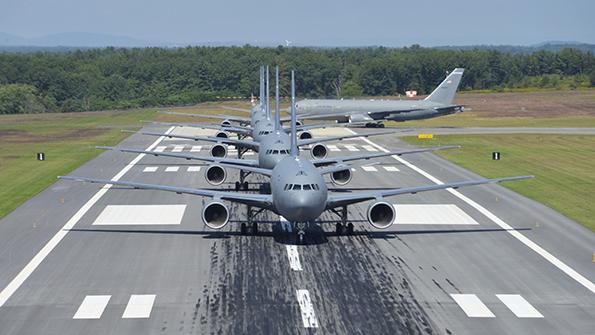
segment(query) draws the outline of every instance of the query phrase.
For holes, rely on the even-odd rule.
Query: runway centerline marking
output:
[[[479,318],[494,318],[495,316],[483,302],[474,294],[451,294],[451,296],[454,300],[465,313],[468,317]]]
[[[522,296],[513,294],[496,294],[496,297],[510,309],[517,317],[522,318],[543,318],[543,315],[536,309],[525,299]]]
[[[75,314],[74,313],[73,319],[100,319],[112,295],[87,295],[82,302]]]
[[[106,184],[92,196],[90,200],[86,202],[42,248],[31,260],[0,293],[0,307],[4,306],[7,301],[42,262],[87,212],[112,186],[112,184]],[[140,161],[146,154],[139,154],[127,165],[110,180],[117,181]],[[145,151],[152,151],[165,137],[161,136],[148,147]],[[175,127],[171,126],[166,132],[168,135]]]
[[[518,231],[514,229],[507,223],[476,202],[454,189],[450,188],[445,190],[462,200],[477,210],[489,219],[495,223],[519,241],[541,256],[553,265],[590,291],[595,294],[595,284],[572,268],[528,238]],[[437,184],[444,184],[442,181],[413,164],[398,156],[394,155],[392,157],[404,165],[410,168],[433,182]],[[390,151],[366,138],[359,137],[364,141],[376,147],[383,152],[388,152]],[[358,134],[349,128],[343,128],[354,134]]]
[[[131,295],[130,299],[124,312],[122,316],[123,319],[134,318],[149,318],[155,301],[156,295]]]
[[[286,247],[289,261],[290,263],[290,268],[294,271],[303,271],[302,266],[300,260],[298,251],[297,246],[293,245],[287,245]]]
[[[308,290],[296,290],[296,293],[299,306],[300,307],[303,324],[305,328],[318,328],[318,324],[312,303],[311,304],[310,296]]]

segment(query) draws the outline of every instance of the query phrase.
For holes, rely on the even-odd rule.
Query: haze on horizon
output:
[[[546,41],[575,41],[595,44],[595,21],[591,18],[595,10],[595,0],[577,0],[570,2],[562,0],[504,0],[487,3],[475,0],[430,1],[420,2],[396,0],[373,0],[369,1],[261,0],[250,1],[228,0],[201,2],[194,0],[55,0],[0,0],[0,32],[27,38],[71,32],[80,32],[130,37],[154,43],[185,45],[209,42],[226,42],[277,45],[289,40],[295,45],[330,46],[364,46],[369,45],[402,46],[420,44],[425,46],[490,44],[495,45],[530,45]]]

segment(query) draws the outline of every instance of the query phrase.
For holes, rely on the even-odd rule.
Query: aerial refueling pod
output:
[[[209,184],[216,186],[221,185],[226,179],[226,170],[222,167],[218,165],[210,165],[205,171],[205,178]]]
[[[216,201],[210,201],[203,209],[202,214],[203,222],[209,227],[213,229],[220,229],[224,227],[228,223],[229,219],[229,211],[226,205],[220,202]]]
[[[310,139],[314,137],[313,136],[309,131],[304,131],[300,133],[298,137],[299,137],[300,140]]]
[[[377,201],[369,205],[367,212],[368,221],[372,226],[376,228],[383,229],[387,228],[392,225],[396,217],[396,213],[394,207],[390,204],[385,201]]]
[[[352,177],[352,172],[350,168],[348,168],[340,171],[336,171],[330,174],[331,181],[336,185],[341,186],[343,186],[347,184],[351,181]]]
[[[318,143],[311,147],[310,152],[311,156],[316,159],[323,159],[327,157],[328,151],[327,147],[324,144]]]
[[[227,146],[220,144],[216,144],[214,145],[213,145],[210,151],[212,157],[218,157],[222,158],[227,156]]]

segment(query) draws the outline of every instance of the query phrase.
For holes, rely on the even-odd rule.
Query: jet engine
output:
[[[228,120],[226,119],[221,122],[221,126],[226,127],[227,127],[231,126],[231,122]]]
[[[203,222],[209,227],[213,229],[220,229],[224,227],[228,223],[229,219],[229,211],[226,205],[220,202],[212,201],[207,204],[203,209],[202,214]]]
[[[303,124],[301,121],[297,120],[296,121],[296,126],[302,126]]]
[[[367,212],[368,222],[375,228],[384,229],[390,227],[393,223],[396,217],[396,213],[394,207],[390,204],[384,201],[377,201],[369,205]]]
[[[216,186],[222,184],[226,179],[226,170],[222,167],[218,165],[210,165],[205,171],[205,178],[209,184]]]
[[[215,136],[219,138],[223,138],[227,139],[229,138],[229,134],[226,132],[222,131],[218,131]]]
[[[210,151],[212,157],[226,157],[227,155],[227,147],[224,145],[220,144],[216,144],[214,145],[213,145]]]
[[[336,185],[341,186],[343,186],[347,184],[351,181],[352,177],[352,172],[350,168],[347,168],[347,169],[339,171],[334,172],[330,174],[331,181]]]
[[[349,116],[349,123],[360,123],[365,122],[372,121],[372,118],[366,115],[362,114],[352,114],[350,115]]]
[[[328,151],[327,147],[324,144],[318,143],[311,147],[310,152],[311,156],[316,159],[323,159],[327,157]]]
[[[312,134],[308,131],[304,131],[300,133],[298,137],[302,140],[309,139],[313,138]]]

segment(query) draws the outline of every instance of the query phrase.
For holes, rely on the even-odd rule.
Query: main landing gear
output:
[[[258,234],[258,224],[255,220],[254,222],[254,217],[264,211],[264,209],[253,209],[252,206],[248,206],[247,209],[247,224],[246,222],[242,222],[240,227],[240,231],[241,235],[246,235],[250,232],[253,236]]]
[[[367,128],[385,128],[385,127],[384,123],[380,122],[381,123],[366,123],[365,126]]]
[[[343,206],[338,209],[336,208],[331,210],[333,213],[340,217],[341,221],[336,223],[336,234],[339,235],[352,235],[354,231],[354,227],[353,223],[349,222],[348,224],[348,217],[347,206]]]
[[[248,190],[249,186],[249,183],[245,180],[247,176],[251,174],[251,172],[246,172],[242,170],[240,170],[240,174],[239,181],[236,181],[235,186],[235,190],[237,191],[244,190],[244,191]]]

